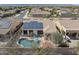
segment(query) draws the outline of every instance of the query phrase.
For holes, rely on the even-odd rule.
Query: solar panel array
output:
[[[11,23],[10,21],[6,20],[0,20],[0,29],[6,29],[10,27]]]
[[[23,25],[23,29],[27,30],[28,29],[43,29],[43,23],[35,21],[31,21],[29,22],[25,22]]]

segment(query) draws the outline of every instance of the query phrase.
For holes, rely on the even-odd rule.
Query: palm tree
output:
[[[57,15],[58,17],[58,13],[56,11],[58,10],[54,8],[53,10],[52,8],[51,15],[56,17]]]

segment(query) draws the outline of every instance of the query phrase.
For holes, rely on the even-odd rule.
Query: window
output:
[[[78,33],[69,33],[68,36],[72,39],[76,39],[76,34]]]
[[[27,34],[27,30],[24,30],[23,33],[26,34]]]
[[[42,30],[38,30],[38,35],[43,34],[43,31]]]
[[[72,33],[72,36],[75,37],[76,37],[76,34],[78,33]]]

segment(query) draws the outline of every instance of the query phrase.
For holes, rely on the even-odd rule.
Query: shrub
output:
[[[61,44],[63,42],[63,38],[62,34],[58,33],[60,32],[57,32],[53,33],[53,34],[52,38],[53,36],[52,40],[57,44]]]

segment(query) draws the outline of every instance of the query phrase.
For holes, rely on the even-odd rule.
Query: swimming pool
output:
[[[18,44],[22,47],[26,48],[30,48],[34,47],[38,48],[39,46],[39,42],[40,44],[39,38],[33,38],[33,40],[28,40],[28,38],[22,38],[18,40]]]

